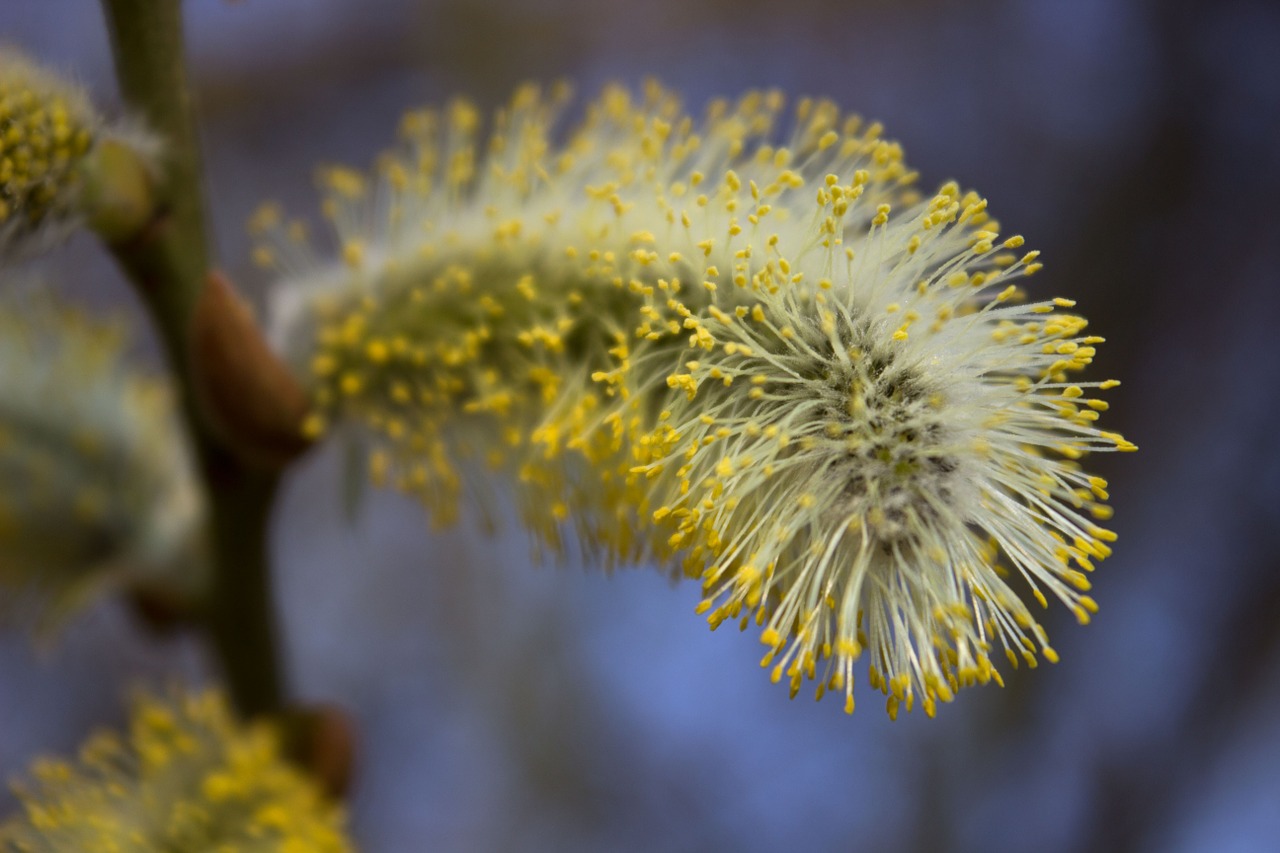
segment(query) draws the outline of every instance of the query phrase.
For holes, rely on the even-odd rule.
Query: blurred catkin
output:
[[[40,291],[10,288],[0,292],[0,615],[48,628],[58,625],[73,611],[104,589],[130,587],[185,601],[196,595],[206,582],[202,554],[203,504],[169,384],[131,366],[125,357],[126,340],[122,324],[95,320]]]
[[[107,122],[74,84],[35,64],[14,48],[0,45],[0,262],[15,261],[44,250],[84,223],[103,227],[109,240],[124,237],[129,229],[139,227],[150,215],[149,174],[158,155],[159,144],[141,129],[126,122]]]
[[[45,758],[34,762],[26,778],[14,784],[24,812],[0,827],[0,850],[27,853],[118,853],[122,851],[171,851],[177,853],[234,850],[243,853],[338,853],[354,849],[345,832],[345,817],[337,806],[324,799],[314,782],[282,758],[277,732],[265,723],[245,725],[235,720],[223,696],[215,692],[178,695],[165,698],[142,696],[135,701],[128,736],[100,732],[85,743],[76,762]]]

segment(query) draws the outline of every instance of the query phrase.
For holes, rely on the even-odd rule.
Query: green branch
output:
[[[228,300],[205,300],[209,268],[199,150],[184,58],[180,0],[103,0],[121,92],[126,103],[164,142],[160,176],[155,186],[155,217],[137,233],[111,244],[112,252],[145,301],[182,389],[184,411],[196,449],[209,499],[215,582],[206,609],[207,623],[237,706],[244,715],[279,711],[282,700],[268,566],[267,533],[277,476],[270,467],[256,464],[221,427],[200,393],[203,376],[196,326],[218,325],[218,318],[196,318],[208,303],[223,304]]]

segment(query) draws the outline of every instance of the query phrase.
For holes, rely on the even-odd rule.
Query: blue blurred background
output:
[[[1008,676],[1008,687],[967,690],[932,722],[918,714],[892,725],[868,690],[851,719],[835,704],[788,699],[758,668],[755,636],[710,632],[693,611],[698,591],[640,570],[612,575],[535,566],[518,531],[496,540],[471,527],[432,535],[419,507],[390,494],[373,495],[354,524],[342,514],[340,452],[322,447],[291,474],[278,512],[274,541],[292,687],[299,698],[340,702],[358,719],[363,744],[351,811],[355,834],[367,851],[820,850],[933,851],[1251,851],[1280,849],[1280,393],[1280,5],[1242,0],[1196,3],[1159,0],[899,0],[659,0],[628,3],[585,0],[189,0],[188,31],[219,261],[260,301],[268,282],[248,264],[243,220],[267,196],[302,214],[314,210],[312,171],[317,162],[365,163],[390,140],[400,111],[464,92],[492,107],[520,80],[571,77],[588,96],[604,81],[658,76],[697,113],[708,98],[766,85],[826,97],[884,123],[930,186],[952,177],[983,192],[1003,225],[1043,251],[1042,292],[1072,296],[1106,343],[1094,378],[1119,377],[1107,422],[1143,447],[1137,455],[1099,457],[1090,464],[1112,481],[1119,545],[1095,578],[1101,614],[1083,630],[1063,608],[1048,615],[1060,665]],[[70,751],[94,725],[121,720],[126,687],[141,679],[204,678],[210,662],[191,639],[154,639],[117,604],[98,607],[53,650],[36,652],[18,635],[0,635],[0,775],[9,776],[39,752]],[[116,99],[98,4],[65,0],[4,0],[0,37],[72,73],[103,100]],[[137,312],[135,300],[101,250],[81,239],[43,265],[81,299]]]

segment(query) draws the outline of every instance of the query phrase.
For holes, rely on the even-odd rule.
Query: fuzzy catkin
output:
[[[311,375],[318,413],[307,425],[317,435],[333,422],[355,419],[378,436],[370,462],[374,477],[421,496],[439,517],[450,517],[460,493],[512,481],[527,525],[551,551],[577,546],[608,563],[656,556],[703,583],[702,611],[714,627],[726,621],[760,625],[771,678],[839,693],[853,711],[853,663],[868,652],[870,685],[886,693],[890,715],[921,705],[930,716],[962,686],[1001,679],[991,657],[1001,651],[1013,665],[1057,658],[1046,635],[1007,579],[1020,575],[1039,601],[1059,597],[1084,623],[1095,609],[1085,573],[1110,552],[1106,484],[1076,462],[1089,451],[1137,449],[1094,423],[1108,404],[1089,395],[1116,382],[1075,382],[1099,344],[1065,298],[1027,302],[1016,283],[1042,266],[1020,237],[1001,238],[982,198],[951,183],[922,196],[897,144],[828,102],[802,99],[787,119],[782,94],[770,91],[712,103],[700,122],[684,114],[676,97],[651,83],[639,97],[610,86],[560,144],[556,127],[567,95],[525,86],[496,117],[484,146],[479,112],[466,102],[406,116],[399,148],[380,159],[375,179],[342,167],[323,170],[324,211],[336,231],[340,258],[320,260],[301,226],[268,205],[254,219],[259,261],[285,273],[276,293],[281,335]]]
[[[0,826],[0,849],[9,853],[118,853],[122,851],[173,851],[177,853],[230,850],[246,853],[341,853],[355,849],[346,835],[343,811],[323,797],[314,781],[282,758],[278,733],[264,722],[245,725],[235,719],[222,694],[212,691],[183,694],[176,693],[166,698],[144,695],[135,700],[127,737],[108,732],[96,734],[82,747],[78,760],[39,759],[14,787],[24,811]]]
[[[52,248],[81,225],[89,224],[108,240],[126,239],[133,231],[115,232],[112,227],[139,228],[150,214],[150,183],[161,160],[161,142],[135,121],[104,118],[75,83],[42,66],[11,46],[0,45],[0,263],[11,264]]]
[[[171,386],[137,368],[126,359],[127,339],[121,323],[94,319],[40,290],[12,287],[0,292],[0,618],[33,625],[44,632],[60,626],[73,612],[107,589],[144,588],[182,600],[198,592],[206,581],[201,560],[204,504],[187,441],[180,424]]]
[[[0,47],[0,258],[21,254],[31,246],[50,242],[66,230],[73,211],[79,181],[76,168],[94,143],[103,123],[77,88],[34,64],[12,48]]]

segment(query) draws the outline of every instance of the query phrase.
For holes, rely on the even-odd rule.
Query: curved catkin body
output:
[[[125,357],[126,342],[121,325],[90,318],[42,292],[0,292],[0,616],[50,630],[99,592],[122,587],[144,588],[183,599],[204,584],[199,558],[205,508],[169,384],[134,368]]]
[[[277,732],[262,722],[246,726],[235,719],[221,694],[208,692],[166,698],[140,697],[135,703],[127,736],[101,732],[85,744],[76,762],[45,758],[35,762],[26,778],[15,783],[15,791],[25,810],[0,827],[0,850],[27,853],[238,850],[247,853],[341,853],[352,849],[341,810],[322,796],[314,781],[283,758]]]
[[[562,144],[554,141],[563,93],[523,88],[497,117],[482,151],[479,114],[466,103],[406,117],[401,148],[381,159],[376,180],[339,168],[321,174],[343,260],[326,266],[310,254],[302,227],[264,207],[252,225],[265,239],[258,258],[287,272],[279,297],[282,334],[308,362],[319,413],[308,426],[317,433],[335,420],[356,419],[378,434],[373,476],[419,494],[446,516],[479,461],[514,478],[528,525],[554,550],[571,541],[610,560],[657,555],[703,583],[702,611],[714,627],[728,620],[761,626],[769,672],[797,692],[808,678],[853,706],[853,663],[867,652],[872,686],[887,693],[890,715],[919,704],[930,714],[964,685],[998,679],[993,654],[1017,662],[1056,657],[1042,629],[1005,579],[1019,574],[1040,601],[1055,595],[1086,621],[1095,608],[1084,572],[1109,552],[1105,482],[1084,473],[1076,460],[1089,451],[1136,448],[1094,424],[1105,403],[1088,395],[1115,382],[1074,382],[1098,344],[1064,299],[1026,302],[1015,282],[1041,268],[1020,237],[1001,238],[982,197],[951,184],[921,196],[899,146],[827,102],[802,99],[788,116],[779,92],[759,92],[712,104],[701,122],[684,115],[675,97],[651,84],[638,99],[619,87],[606,90]]]

